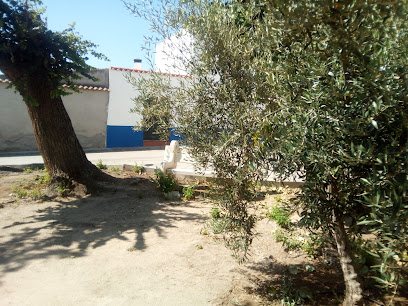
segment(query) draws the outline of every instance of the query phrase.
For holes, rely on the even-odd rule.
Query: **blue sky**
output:
[[[147,52],[141,49],[143,45],[144,41],[143,37],[151,35],[148,23],[142,19],[134,17],[124,6],[120,0],[43,0],[43,5],[48,9],[44,15],[47,19],[49,29],[59,31],[67,28],[72,22],[76,22],[76,30],[83,38],[91,41],[99,45],[98,51],[105,54],[110,60],[109,62],[102,61],[92,58],[87,63],[97,68],[106,68],[112,66],[118,67],[133,68],[133,60],[136,58],[142,59],[142,69],[150,69],[146,56]]]

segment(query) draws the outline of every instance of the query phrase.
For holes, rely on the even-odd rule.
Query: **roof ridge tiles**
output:
[[[111,66],[110,69],[118,71],[125,71],[143,73],[147,73],[145,74],[152,73],[156,73],[168,76],[178,77],[185,78],[189,78],[189,76],[187,75],[178,74],[168,73],[164,73],[150,70],[146,70],[129,68],[117,67]]]

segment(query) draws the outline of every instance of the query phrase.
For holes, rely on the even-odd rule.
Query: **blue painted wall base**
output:
[[[107,148],[124,147],[143,147],[143,131],[134,131],[132,126],[111,126],[107,125],[107,135],[106,146]]]
[[[183,139],[183,136],[178,134],[177,128],[171,128],[170,131],[170,137],[169,141],[175,140],[179,141]]]

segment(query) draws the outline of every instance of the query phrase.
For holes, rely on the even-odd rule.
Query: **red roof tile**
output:
[[[11,83],[11,81],[7,79],[0,79],[0,82],[3,83]]]
[[[81,90],[86,90],[103,91],[109,91],[109,88],[96,86],[91,86],[77,85],[77,88]],[[5,83],[9,84],[12,82],[8,79],[0,79],[0,83]],[[64,88],[68,88],[68,87],[65,83],[63,86]]]
[[[149,70],[134,69],[128,68],[114,67],[110,67],[110,69],[118,71],[125,71],[141,73],[158,73],[158,72],[153,71]],[[187,75],[176,74],[166,73],[160,73],[161,74],[167,76],[178,77],[185,78],[189,78],[189,76]]]

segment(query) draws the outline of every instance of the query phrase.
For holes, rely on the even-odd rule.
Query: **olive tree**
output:
[[[192,44],[178,45],[177,60],[182,62],[190,77],[176,85],[157,75],[147,80],[136,82],[143,94],[135,100],[144,116],[141,126],[150,126],[164,109],[169,120],[162,122],[161,131],[165,132],[168,124],[179,127],[191,153],[202,166],[211,165],[218,176],[226,182],[221,206],[228,221],[225,228],[235,239],[230,247],[247,250],[250,243],[254,219],[248,212],[254,182],[264,179],[268,168],[283,177],[297,173],[305,177],[305,184],[296,200],[302,215],[302,221],[308,228],[331,231],[337,248],[346,287],[345,305],[362,304],[363,276],[355,265],[353,243],[365,232],[371,232],[375,238],[367,252],[373,257],[372,274],[383,285],[396,288],[400,269],[407,257],[408,181],[407,170],[408,153],[407,48],[407,1],[388,2],[376,1],[306,1],[192,1],[166,2],[161,6],[142,7],[135,4],[127,4],[132,11],[151,20],[153,29],[165,39],[186,30],[192,37]],[[345,219],[351,220],[349,226],[345,226]]]
[[[348,1],[334,4],[328,1],[317,3],[305,1],[287,3],[272,9],[278,28],[291,30],[281,32],[280,45],[272,44],[275,34],[265,41],[265,48],[269,48],[279,70],[279,84],[275,90],[283,99],[278,112],[264,127],[265,146],[279,156],[273,164],[274,170],[283,174],[298,170],[304,173],[305,181],[299,203],[302,210],[302,222],[310,227],[331,230],[335,239],[346,285],[345,305],[352,305],[361,302],[363,279],[355,265],[351,240],[362,237],[363,232],[371,232],[376,238],[377,245],[372,246],[374,264],[372,274],[382,285],[396,288],[399,282],[398,270],[406,257],[407,239],[407,189],[408,136],[407,123],[408,116],[407,85],[407,1],[385,4],[381,1]],[[345,227],[345,219],[351,220],[350,226]]]
[[[53,182],[63,179],[73,180],[82,184],[89,186],[95,178],[102,178],[102,173],[88,161],[73,129],[71,121],[63,105],[61,96],[69,94],[68,89],[78,91],[75,87],[74,81],[84,76],[89,78],[94,79],[89,73],[91,68],[86,62],[86,56],[89,52],[97,57],[104,58],[101,54],[96,53],[94,44],[79,37],[71,27],[61,32],[55,32],[48,29],[45,21],[41,20],[41,1],[35,1],[6,0],[0,2],[0,68],[16,89],[22,96],[30,116],[38,148],[44,160],[44,164]]]

